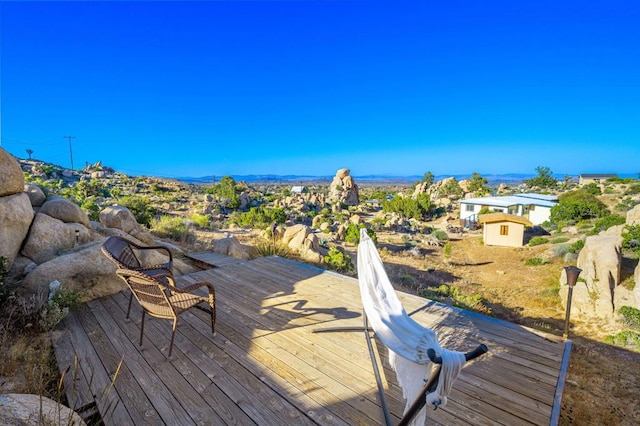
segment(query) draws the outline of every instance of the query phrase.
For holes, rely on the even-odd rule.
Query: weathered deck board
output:
[[[54,344],[61,371],[72,364],[76,353],[80,361],[77,390],[89,389],[95,397],[108,385],[120,359],[124,361],[111,392],[97,399],[101,413],[113,399],[121,401],[105,420],[107,424],[169,423],[212,424],[314,424],[330,425],[381,424],[382,420],[375,381],[363,332],[314,333],[317,328],[362,325],[360,294],[356,280],[285,259],[271,257],[232,263],[180,277],[183,284],[205,280],[212,282],[216,288],[218,315],[215,338],[211,333],[207,315],[196,310],[181,316],[171,361],[166,358],[171,330],[170,321],[147,318],[142,352],[138,346],[141,313],[135,302],[129,322],[125,318],[129,294],[124,292],[90,302],[77,309],[60,325]],[[455,385],[447,406],[428,413],[430,424],[457,425],[531,424],[546,425],[554,422],[552,413],[559,400],[556,388],[564,380],[562,366],[566,342],[554,342],[520,326],[442,305],[411,295],[398,293],[406,309],[418,321],[436,330],[443,345],[452,349],[469,350],[481,342],[490,347],[490,353],[466,366]],[[392,415],[398,421],[404,407],[401,390],[389,365],[386,350],[374,339]]]
[[[243,262],[244,260],[239,259],[229,256],[208,251],[202,252],[197,252],[186,254],[186,256],[194,261],[201,267],[204,269],[207,269],[215,267],[221,267]]]

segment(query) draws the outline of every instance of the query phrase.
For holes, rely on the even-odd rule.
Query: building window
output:
[[[476,209],[474,209],[475,206],[471,204],[466,204],[466,211],[468,212],[472,212]]]
[[[508,225],[500,225],[500,235],[505,236],[509,235],[508,234],[508,229],[509,229]]]

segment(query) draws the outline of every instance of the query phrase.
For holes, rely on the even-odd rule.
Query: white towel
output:
[[[403,395],[407,401],[405,412],[422,389],[431,372],[432,364],[427,355],[427,349],[433,349],[443,360],[441,373],[436,391],[427,395],[427,406],[431,406],[434,401],[439,401],[441,406],[446,405],[448,395],[465,361],[464,353],[444,349],[439,346],[437,335],[434,331],[419,324],[408,315],[401,304],[387,275],[378,252],[366,229],[362,229],[358,251],[358,276],[363,306],[367,318],[377,336],[389,350],[391,364],[396,372],[399,384],[403,389]],[[426,417],[424,408],[419,415],[414,418],[412,424],[424,424]]]

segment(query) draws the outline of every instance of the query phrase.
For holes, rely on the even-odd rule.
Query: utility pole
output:
[[[75,139],[75,136],[65,136],[62,138],[67,138],[69,141],[70,158],[71,168],[72,173],[73,171],[73,164],[72,145],[72,139]]]

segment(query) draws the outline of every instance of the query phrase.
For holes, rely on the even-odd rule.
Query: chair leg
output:
[[[176,330],[177,328],[178,318],[177,316],[174,320],[173,328],[172,333],[169,351],[168,357],[169,359],[171,358],[172,350]]]
[[[215,295],[215,290],[211,289],[209,295],[209,299],[208,301],[210,306],[211,312],[211,323],[212,333],[215,337],[215,326],[216,316]]]
[[[142,313],[141,328],[140,341],[139,343],[141,349],[142,347],[143,342],[143,338],[145,319],[145,312],[143,308]]]
[[[128,321],[130,316],[130,312],[133,296],[133,292],[131,292],[128,306],[126,318]]]

